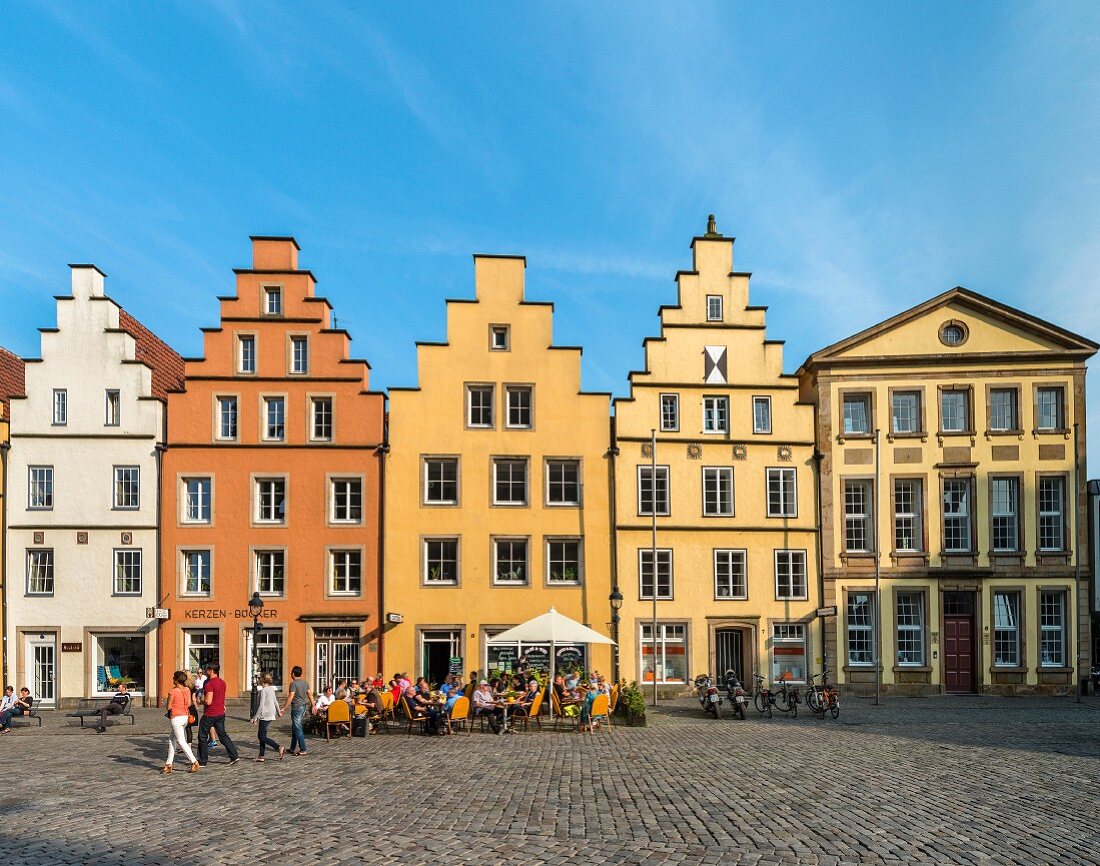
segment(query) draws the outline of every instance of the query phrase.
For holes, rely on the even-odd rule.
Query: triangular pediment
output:
[[[1097,343],[1024,312],[962,287],[958,287],[812,354],[807,360],[807,366],[868,359],[910,358],[919,356],[1032,358],[1046,355],[1088,357],[1100,348]],[[958,338],[961,332],[962,342],[952,342],[949,337]]]

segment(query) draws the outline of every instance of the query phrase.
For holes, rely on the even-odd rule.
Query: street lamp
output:
[[[616,684],[620,681],[619,633],[620,616],[619,611],[622,606],[624,598],[617,585],[613,589],[609,597],[612,613],[611,621],[612,637],[615,643],[613,649],[613,679]]]
[[[264,604],[257,590],[253,594],[248,603],[248,613],[253,618],[252,637],[252,663],[251,708],[250,717],[255,717],[258,707],[259,660],[258,635],[263,626],[259,621]]]

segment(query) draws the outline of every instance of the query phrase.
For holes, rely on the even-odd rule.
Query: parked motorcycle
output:
[[[731,669],[726,671],[724,680],[729,699],[735,713],[741,720],[745,720],[745,707],[747,703],[747,696],[735,672]]]
[[[700,675],[695,678],[694,685],[699,695],[700,704],[705,713],[712,713],[716,719],[720,719],[722,700],[718,688],[713,684],[709,675]]]

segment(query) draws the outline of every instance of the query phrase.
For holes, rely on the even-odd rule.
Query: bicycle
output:
[[[772,707],[789,714],[793,717],[797,718],[797,706],[800,701],[798,689],[790,686],[787,681],[781,681],[780,689],[768,688],[764,686],[764,677],[760,675],[754,675],[757,687],[754,699],[754,705],[760,714],[772,718]]]
[[[809,709],[823,719],[827,710],[835,720],[839,715],[840,709],[840,698],[838,688],[829,686],[827,680],[827,671],[811,676],[811,683],[807,691],[806,702]],[[821,686],[813,682],[819,677],[822,681]]]

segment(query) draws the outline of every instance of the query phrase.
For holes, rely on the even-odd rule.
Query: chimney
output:
[[[72,296],[76,298],[104,297],[104,281],[106,276],[95,264],[70,264],[71,274]]]
[[[298,269],[298,253],[300,248],[295,239],[288,236],[251,236],[253,251],[253,269],[259,271],[294,271]]]

